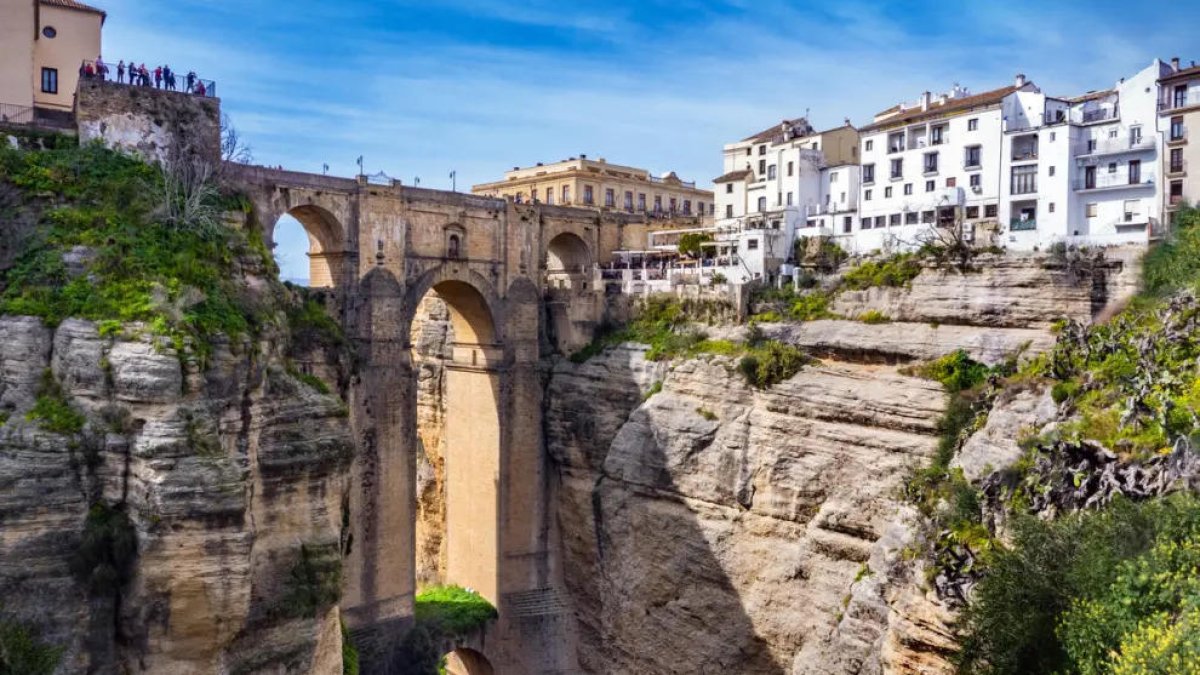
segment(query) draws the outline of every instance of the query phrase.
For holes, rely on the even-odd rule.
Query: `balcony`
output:
[[[1010,231],[1028,231],[1035,230],[1037,226],[1035,218],[1011,218],[1009,228]]]
[[[1011,157],[1012,161],[1033,161],[1038,159],[1038,150],[1039,152],[1038,140],[1036,136],[1024,136],[1014,138],[1012,142]]]
[[[1075,150],[1075,154],[1079,158],[1118,154],[1129,152],[1136,152],[1154,150],[1155,144],[1153,136],[1144,136],[1134,139],[1125,135],[1124,137],[1099,139],[1091,141],[1091,146],[1086,142],[1078,145]]]
[[[1127,174],[1113,173],[1098,174],[1090,178],[1086,177],[1075,180],[1072,188],[1076,191],[1083,191],[1125,189],[1153,188],[1155,184],[1155,177],[1153,173],[1144,172],[1137,180],[1131,181]]]
[[[1200,106],[1200,88],[1193,87],[1183,96],[1176,95],[1172,92],[1167,92],[1167,99],[1159,102],[1159,111],[1167,111],[1195,106]]]
[[[1093,110],[1083,111],[1078,117],[1079,123],[1086,124],[1091,124],[1115,120],[1119,118],[1119,111],[1115,106],[1111,108],[1104,108]]]

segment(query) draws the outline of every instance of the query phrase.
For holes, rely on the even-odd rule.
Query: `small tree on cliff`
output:
[[[220,120],[221,134],[221,161],[247,165],[253,161],[252,149],[243,139],[237,129],[233,126],[232,121],[228,114],[223,113]]]

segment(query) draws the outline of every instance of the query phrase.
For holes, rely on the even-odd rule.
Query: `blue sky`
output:
[[[450,189],[449,171],[457,170],[459,190],[498,177],[509,167],[585,154],[660,172],[671,170],[706,185],[721,172],[720,146],[807,111],[818,128],[867,123],[873,113],[926,90],[941,91],[958,82],[976,92],[1002,86],[1021,71],[1050,94],[1066,95],[1104,87],[1160,58],[1199,59],[1200,4],[1176,3],[1140,7],[1124,2],[1010,2],[804,3],[775,0],[673,1],[456,0],[423,2],[404,0],[168,0],[96,0],[109,14],[104,37],[104,59],[160,63],[216,80],[224,109],[252,147],[257,163],[318,172],[326,162],[333,174],[354,175],[359,154],[370,174],[381,170],[409,185],[419,176],[423,187]],[[286,276],[302,276],[304,241],[294,233],[281,244]]]

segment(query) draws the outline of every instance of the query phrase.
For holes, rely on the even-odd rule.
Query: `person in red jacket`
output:
[[[161,88],[162,82],[162,67],[158,66],[154,71],[154,75],[155,83],[156,88]]]

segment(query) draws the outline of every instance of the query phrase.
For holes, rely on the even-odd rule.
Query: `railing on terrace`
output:
[[[1091,145],[1087,142],[1082,143],[1077,146],[1075,154],[1081,156],[1112,154],[1126,152],[1150,150],[1155,148],[1154,136],[1145,136],[1135,139],[1125,136],[1115,138],[1093,139]]]
[[[108,62],[84,61],[80,68],[80,81],[89,80],[99,80],[129,86],[137,86],[181,93],[209,98],[217,98],[217,85],[215,81],[199,77],[194,71],[185,72],[171,71],[169,78],[164,71],[162,78],[155,78],[155,68],[147,67],[145,74],[127,65],[123,76],[119,71],[118,65]]]
[[[677,181],[680,186],[688,188],[695,188],[696,184],[694,181],[684,181],[676,179],[669,182],[672,183]],[[666,179],[651,175],[649,178],[651,183],[663,184],[668,182]]]
[[[1192,89],[1182,96],[1176,96],[1173,91],[1168,91],[1165,100],[1159,102],[1159,110],[1170,110],[1180,108],[1195,106],[1200,106],[1200,89]]]
[[[1115,174],[1100,173],[1090,180],[1086,177],[1074,180],[1074,190],[1079,191],[1108,189],[1131,188],[1153,187],[1155,183],[1155,174],[1143,172],[1136,180],[1131,180],[1127,174],[1113,173]]]
[[[34,109],[30,106],[21,106],[13,104],[0,103],[0,122],[15,124],[31,124],[34,120]]]
[[[1116,119],[1119,117],[1119,109],[1115,108],[1084,111],[1080,117],[1082,123],[1086,124]]]
[[[1028,231],[1036,229],[1036,219],[1030,219],[1012,218],[1010,221],[1009,231]]]

